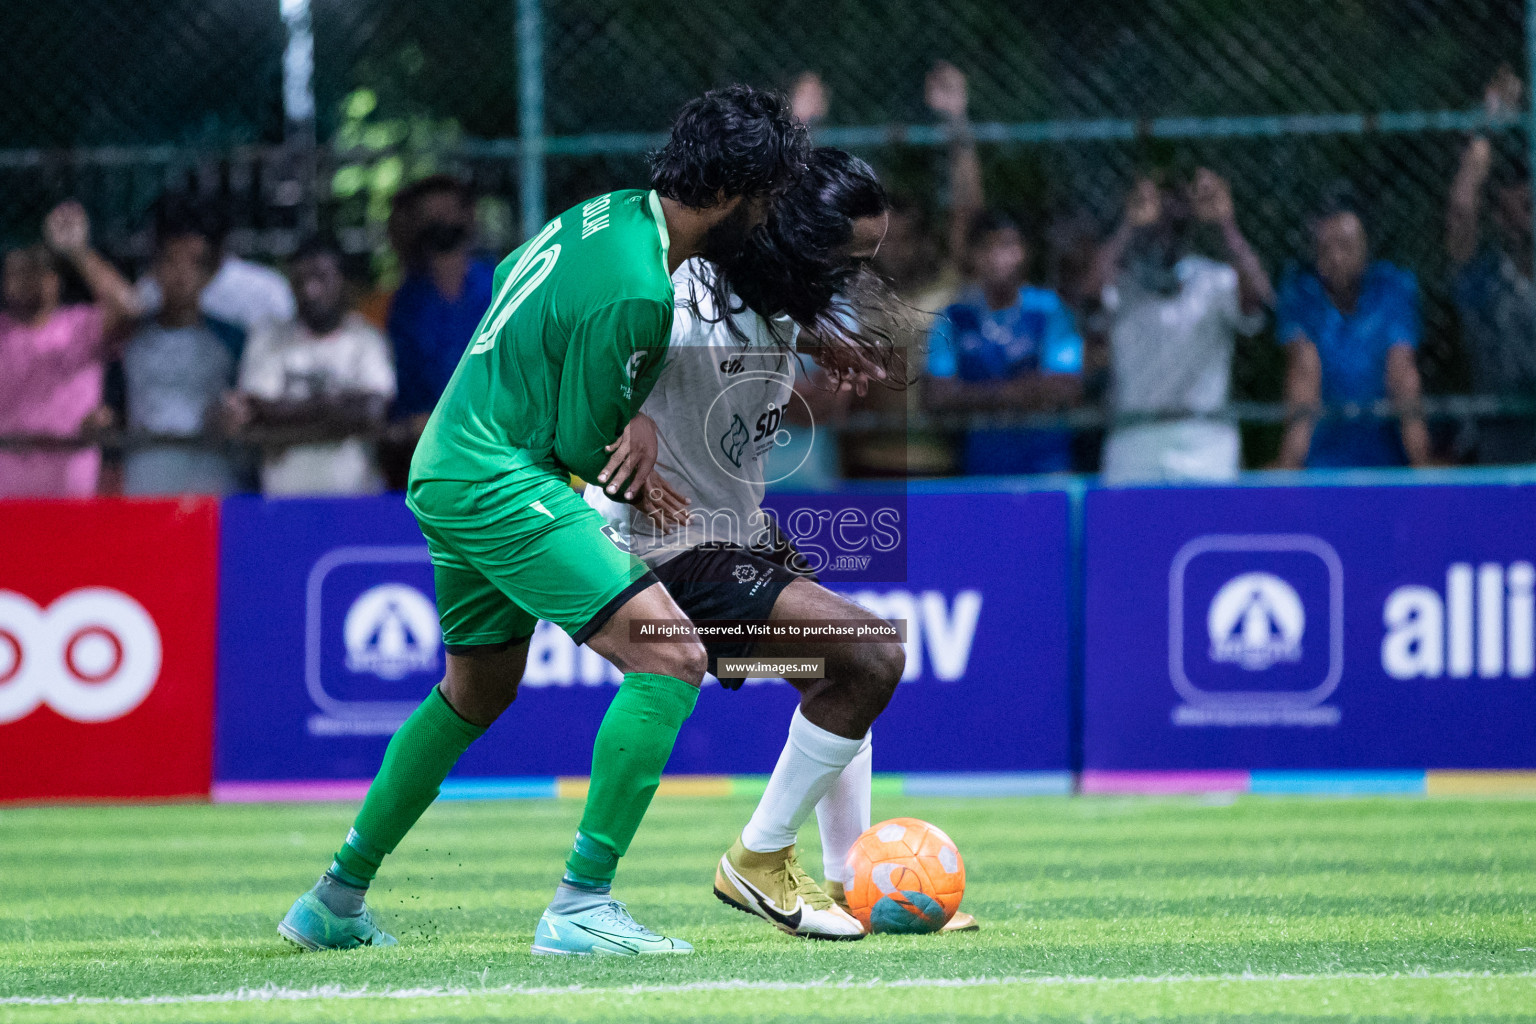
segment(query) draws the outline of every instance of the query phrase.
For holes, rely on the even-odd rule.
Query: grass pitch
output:
[[[28,1022],[662,1020],[963,1020],[981,1018],[1051,1021],[1536,1021],[1536,803],[1438,800],[1333,801],[1058,798],[957,800],[876,799],[876,818],[905,814],[931,819],[953,835],[967,861],[969,884],[964,904],[984,925],[980,934],[870,938],[854,944],[803,943],[717,903],[710,891],[714,862],[750,814],[750,799],[659,798],[621,871],[619,893],[643,922],[696,943],[692,958],[572,960],[532,957],[527,949],[582,809],[576,801],[439,804],[390,860],[370,902],[400,948],[300,954],[276,937],[276,920],[325,866],[354,812],[349,805],[0,809],[0,1020]],[[812,828],[806,829],[806,864],[820,865]]]

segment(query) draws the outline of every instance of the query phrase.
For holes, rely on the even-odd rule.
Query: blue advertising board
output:
[[[390,735],[443,674],[444,665],[426,545],[400,498],[279,500],[239,497],[225,501],[222,522],[215,775],[220,782],[361,779],[375,773]],[[901,688],[876,728],[875,765],[878,771],[1065,771],[1068,767],[1068,502],[1064,493],[916,494],[905,497],[906,580],[839,584],[837,588],[884,616],[908,620],[908,664]],[[586,776],[595,731],[621,677],[607,662],[541,622],[517,702],[462,759],[455,773],[461,777]],[[797,700],[783,681],[752,681],[734,694],[709,681],[694,714],[678,738],[669,773],[760,773],[772,770]]]
[[[1536,766],[1536,530],[1536,486],[1320,487],[1096,490],[1086,496],[1084,768],[1090,771],[1178,771],[1232,769],[1353,769],[1526,768]]]

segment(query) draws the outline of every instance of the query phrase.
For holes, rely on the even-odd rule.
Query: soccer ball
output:
[[[965,886],[965,867],[955,843],[941,830],[928,822],[911,818],[895,818],[875,825],[859,837],[850,850],[846,861],[850,883],[845,890],[850,912],[872,933],[926,933],[940,930],[958,910]]]

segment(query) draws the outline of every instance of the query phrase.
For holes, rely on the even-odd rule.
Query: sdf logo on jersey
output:
[[[306,587],[305,687],[316,711],[306,723],[311,735],[376,735],[392,733],[409,715],[440,677],[444,668],[440,627],[433,598],[430,555],[425,546],[339,548],[326,554],[311,568]]]
[[[147,698],[159,677],[162,660],[162,637],[152,617],[134,598],[114,589],[94,587],[74,590],[58,598],[45,609],[19,593],[0,590],[0,724],[19,721],[45,705],[63,717],[79,723],[101,723],[127,716]]]
[[[1173,723],[1183,726],[1329,726],[1339,723],[1339,708],[1324,703],[1341,681],[1344,655],[1342,562],[1330,544],[1311,535],[1215,535],[1196,538],[1178,551],[1170,570],[1169,609],[1169,669],[1172,686],[1184,702],[1172,710]]]

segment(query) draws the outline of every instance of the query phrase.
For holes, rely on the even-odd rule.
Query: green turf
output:
[[[529,956],[528,946],[581,810],[576,801],[443,804],[433,809],[387,865],[371,901],[381,921],[402,939],[400,948],[302,955],[278,940],[273,927],[290,902],[325,866],[353,811],[343,805],[15,809],[0,814],[0,1021],[413,1021],[877,1018],[894,1021],[991,1017],[1049,1021],[1536,1020],[1536,804],[1513,801],[1388,801],[1064,799],[917,800],[879,797],[876,816],[907,814],[940,822],[964,853],[971,878],[964,905],[985,924],[979,935],[871,938],[855,944],[805,944],[718,904],[709,893],[714,862],[750,812],[750,799],[659,799],[621,870],[618,891],[643,922],[696,943],[693,958],[577,961]],[[17,997],[153,998],[236,992],[269,989],[264,1001],[20,1005]],[[349,998],[293,998],[319,987]],[[809,828],[806,863],[820,863]]]

